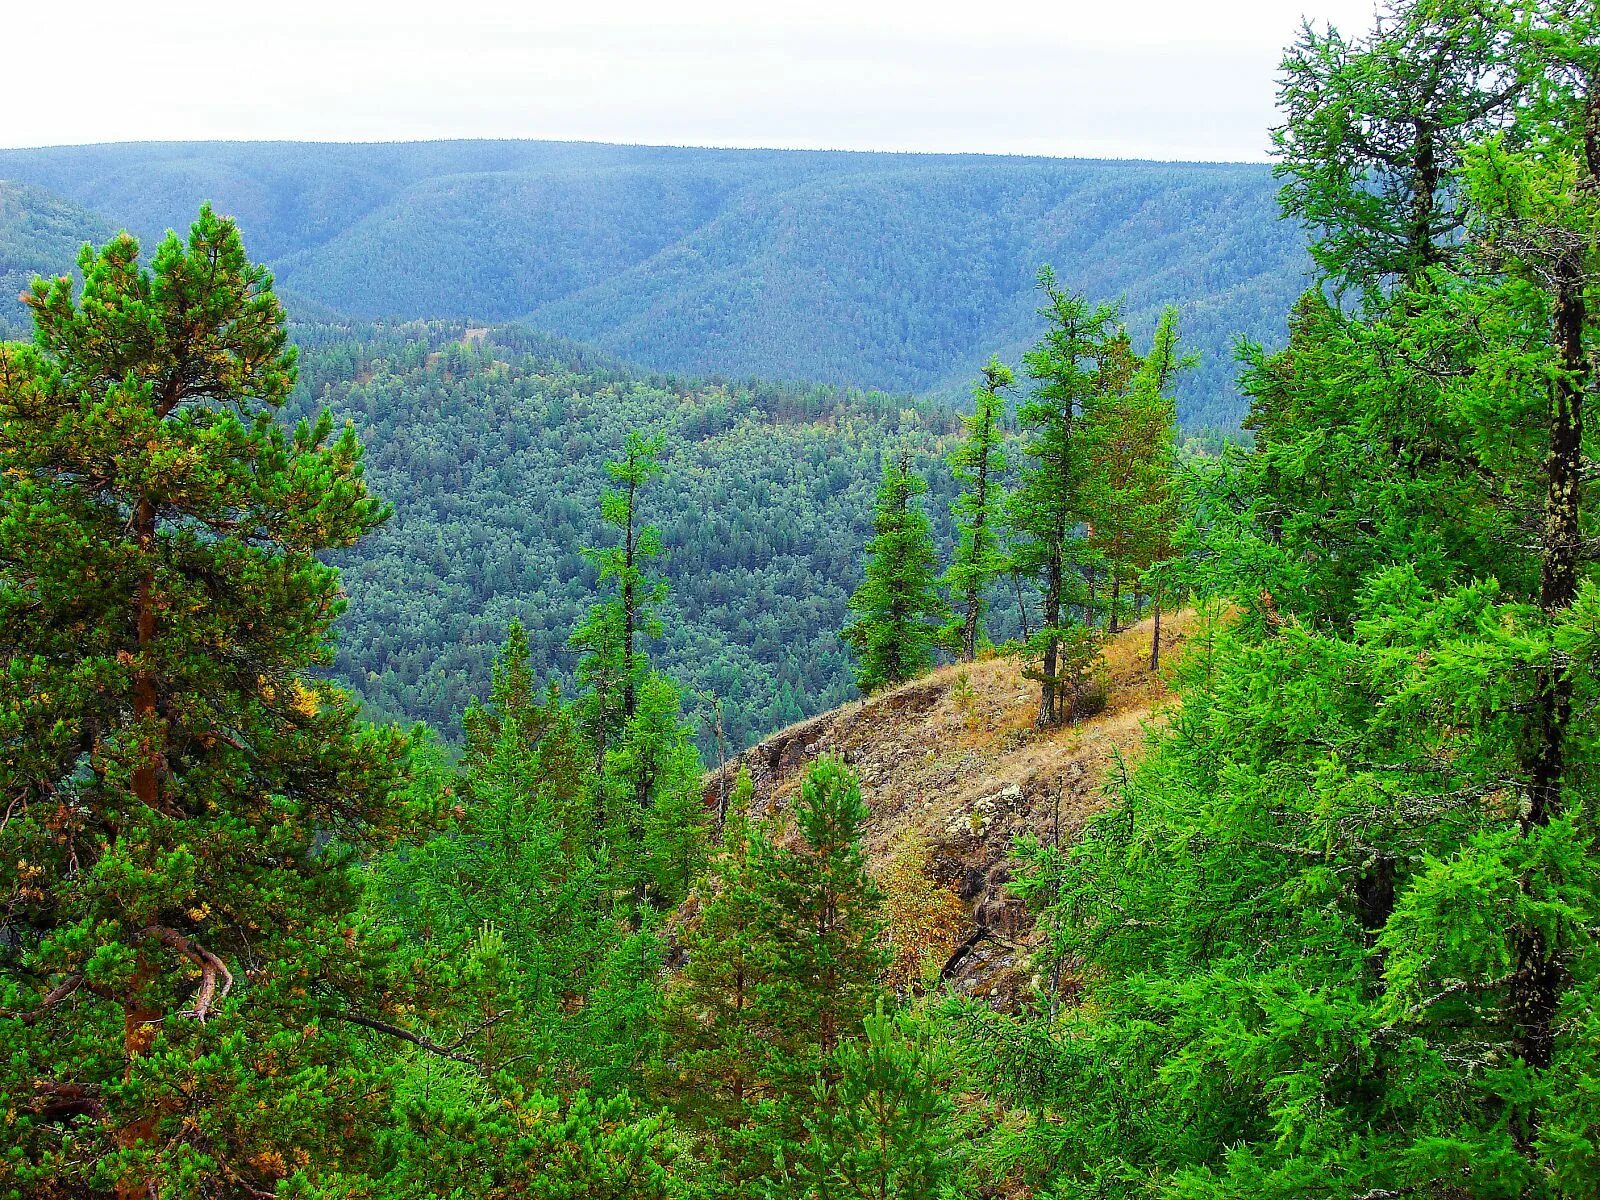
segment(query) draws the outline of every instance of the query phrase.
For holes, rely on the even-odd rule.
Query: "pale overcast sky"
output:
[[[0,146],[155,139],[397,140],[456,137],[580,139],[665,144],[955,151],[1223,160],[1265,158],[1279,54],[1305,15],[1355,33],[1370,25],[1375,0],[1019,0],[819,0],[793,5],[751,0],[220,0],[53,0],[44,4],[0,2],[8,99],[0,122]]]

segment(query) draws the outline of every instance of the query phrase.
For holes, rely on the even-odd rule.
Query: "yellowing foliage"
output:
[[[911,989],[939,970],[961,939],[970,921],[965,907],[953,892],[930,877],[931,852],[927,841],[918,834],[902,842],[878,874],[877,882],[884,894],[892,956],[887,981],[900,992]]]

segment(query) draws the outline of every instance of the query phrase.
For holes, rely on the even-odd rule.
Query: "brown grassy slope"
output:
[[[753,774],[756,814],[779,814],[788,807],[809,762],[822,753],[840,753],[859,775],[870,813],[864,839],[879,878],[909,852],[921,859],[924,872],[964,904],[966,929],[928,939],[952,983],[1007,1008],[1015,1004],[1023,986],[1031,922],[1022,904],[1006,892],[1010,851],[1020,833],[1070,840],[1085,819],[1103,804],[1107,770],[1139,750],[1147,723],[1159,716],[1167,682],[1147,669],[1151,627],[1147,620],[1114,637],[1106,647],[1107,703],[1104,711],[1070,726],[1041,732],[1032,728],[1039,694],[1015,658],[944,667],[914,682],[787,728],[741,755],[707,781],[710,804],[741,764]],[[1192,612],[1163,619],[1163,667],[1196,624]]]

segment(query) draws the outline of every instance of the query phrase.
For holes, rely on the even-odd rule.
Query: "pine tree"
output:
[[[1003,392],[1014,385],[1014,373],[994,356],[984,368],[981,383],[973,390],[974,412],[963,419],[967,439],[950,457],[953,473],[964,488],[952,507],[958,531],[957,545],[943,582],[959,615],[959,625],[952,624],[944,640],[959,646],[960,661],[971,662],[976,658],[991,583],[1008,569],[1002,549],[1001,518],[1004,507],[1003,478],[1006,470]]]
[[[864,579],[850,600],[850,609],[857,617],[841,634],[857,653],[857,686],[863,695],[910,680],[931,668],[940,624],[947,611],[936,587],[937,560],[930,523],[914,499],[926,491],[926,482],[912,471],[908,450],[886,457],[875,510],[873,535],[866,547],[868,558]]]
[[[843,1043],[834,1052],[830,1073],[814,1085],[805,1147],[777,1194],[810,1200],[921,1200],[958,1194],[962,1172],[950,1088],[948,1056],[908,1014],[887,1014],[880,999],[876,1012],[864,1019],[864,1037]]]
[[[382,1062],[358,1051],[348,1023],[376,1000],[376,952],[353,916],[359,889],[352,856],[392,840],[402,826],[405,743],[397,733],[360,727],[351,697],[309,673],[327,662],[331,627],[344,606],[337,573],[317,556],[352,544],[383,521],[389,510],[367,493],[354,429],[335,434],[328,413],[287,431],[276,417],[295,381],[295,358],[268,272],[249,262],[234,224],[203,207],[186,241],[169,234],[147,267],[127,234],[80,256],[81,293],[67,276],[31,287],[34,344],[0,346],[0,634],[6,680],[0,714],[0,890],[6,897],[0,988],[1,1081],[12,1115],[1,1171],[21,1193],[127,1196],[264,1193],[285,1177],[307,1178],[362,1157],[385,1086]]]
[[[737,1125],[744,1119],[744,1108],[757,1086],[750,1067],[759,1059],[759,1034],[753,1023],[755,977],[750,960],[755,912],[754,880],[750,872],[751,833],[749,810],[753,789],[748,771],[741,769],[729,797],[721,844],[697,888],[699,899],[697,919],[682,935],[685,964],[670,994],[668,1018],[676,1064],[688,1079],[681,1091],[683,1107]]]
[[[611,861],[638,923],[647,905],[666,910],[683,899],[703,864],[709,816],[702,801],[701,768],[692,725],[684,720],[678,690],[667,678],[651,672],[640,683],[634,711],[607,757],[601,780],[608,810],[607,837]]]
[[[514,720],[532,747],[542,736],[550,714],[539,702],[526,632],[519,619],[509,623],[506,642],[496,657],[492,669],[492,683],[489,704],[483,705],[475,697],[462,717],[466,758],[469,763],[479,762],[494,752],[500,740],[503,721]]]
[[[1040,272],[1040,288],[1048,302],[1040,311],[1048,325],[1039,343],[1025,355],[1026,370],[1037,386],[1018,412],[1027,458],[1009,505],[1010,525],[1014,533],[1013,556],[1022,572],[1038,580],[1044,595],[1043,624],[1030,641],[1039,658],[1040,703],[1037,723],[1041,728],[1059,723],[1069,717],[1071,704],[1062,704],[1063,696],[1074,691],[1079,676],[1097,652],[1084,626],[1069,626],[1074,562],[1082,557],[1081,527],[1085,517],[1084,491],[1087,472],[1077,434],[1079,422],[1102,390],[1101,361],[1115,336],[1119,311],[1111,305],[1091,306],[1084,297],[1062,291],[1047,267]]]
[[[878,980],[888,963],[880,941],[883,924],[880,895],[867,870],[860,830],[867,813],[856,778],[840,759],[825,754],[808,770],[793,812],[799,843],[791,845],[758,838],[754,848],[756,1017],[765,1030],[767,1077],[776,1089],[792,1097],[802,1095],[841,1041],[855,1034],[878,993]]]

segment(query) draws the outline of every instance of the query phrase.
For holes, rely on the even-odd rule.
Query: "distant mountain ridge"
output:
[[[721,150],[529,141],[460,141],[345,145],[313,143],[142,143],[0,151],[0,179],[19,180],[146,238],[186,225],[203,199],[238,217],[252,253],[272,265],[284,292],[356,317],[515,319],[592,344],[652,369],[707,375],[814,380],[888,390],[960,394],[979,363],[995,350],[1014,360],[1034,334],[1032,275],[1046,261],[1072,286],[1101,297],[1125,296],[1135,335],[1147,332],[1166,300],[1185,308],[1187,344],[1205,357],[1182,395],[1182,415],[1190,428],[1234,426],[1242,406],[1232,387],[1232,345],[1239,335],[1271,342],[1281,337],[1281,315],[1303,287],[1307,262],[1300,232],[1279,220],[1268,166],[816,151]]]

